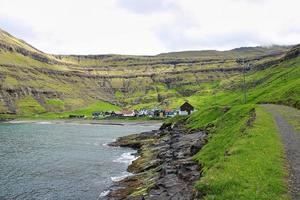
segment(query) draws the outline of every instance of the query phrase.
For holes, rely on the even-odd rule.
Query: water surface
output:
[[[111,185],[113,180],[117,180],[124,175],[131,158],[130,152],[134,152],[129,149],[108,147],[106,144],[113,141],[118,137],[130,134],[156,129],[157,125],[127,125],[123,126],[105,125],[60,124],[38,123],[23,123],[19,124],[0,124],[0,199],[92,199],[96,199]]]

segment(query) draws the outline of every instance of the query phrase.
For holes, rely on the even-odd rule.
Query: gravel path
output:
[[[262,106],[267,109],[266,110],[272,114],[276,122],[282,138],[285,148],[286,153],[286,157],[288,161],[289,167],[289,184],[291,195],[293,200],[300,200],[300,133],[296,131],[294,125],[296,124],[291,125],[288,121],[288,119],[290,123],[291,116],[294,123],[300,121],[299,117],[300,115],[300,111],[296,109],[285,106],[277,105],[267,104]],[[284,115],[283,113],[289,113],[289,116]]]

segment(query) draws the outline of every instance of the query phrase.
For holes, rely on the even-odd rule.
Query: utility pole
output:
[[[244,104],[248,103],[247,102],[247,95],[246,80],[246,70],[245,59],[243,59],[243,86],[244,100]]]

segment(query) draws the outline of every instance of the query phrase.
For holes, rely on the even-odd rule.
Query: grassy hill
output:
[[[288,174],[286,167],[285,153],[278,129],[271,115],[258,104],[265,103],[271,103],[288,105],[300,109],[300,93],[300,45],[293,48],[278,62],[267,67],[250,70],[246,75],[247,91],[247,101],[245,104],[242,88],[242,76],[234,76],[226,80],[219,81],[216,86],[212,87],[210,95],[200,93],[187,97],[197,105],[198,111],[187,117],[172,119],[173,123],[179,120],[184,122],[189,129],[204,130],[209,131],[209,137],[208,142],[203,149],[198,152],[193,158],[203,167],[202,176],[195,186],[206,200],[219,199],[219,200],[234,199],[246,200],[251,199],[266,199],[287,200],[291,199],[286,181]],[[297,127],[300,123],[292,120],[290,124]],[[284,113],[287,117],[289,121],[289,113]]]
[[[236,62],[236,58],[244,58],[252,63],[249,74],[257,72],[273,63],[279,62],[289,50],[289,46],[253,47],[241,48],[228,51],[201,51],[169,53],[152,56],[106,55],[52,55],[41,52],[23,41],[12,36],[0,29],[0,116],[25,117],[55,113],[59,116],[66,116],[62,113],[73,111],[85,110],[96,105],[102,105],[94,109],[101,110],[110,109],[111,105],[116,107],[143,108],[159,107],[166,108],[175,108],[186,99],[197,105],[202,105],[201,99],[206,98],[218,90],[224,90],[230,88],[240,88],[240,79],[243,69],[240,64]],[[253,75],[248,79],[256,79]]]

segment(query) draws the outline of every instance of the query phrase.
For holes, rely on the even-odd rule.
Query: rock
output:
[[[299,56],[300,52],[300,44],[296,45],[291,49],[291,50],[287,52],[284,58],[284,60],[288,60],[296,57]]]
[[[172,123],[163,123],[159,130],[167,130],[165,129],[170,130],[171,130]]]
[[[207,133],[203,131],[197,132],[185,129],[183,124],[178,123],[174,126],[167,124],[163,125],[158,131],[153,131],[122,137],[112,144],[112,146],[120,146],[137,148],[140,157],[136,160],[128,167],[128,171],[136,174],[117,183],[111,188],[112,192],[105,198],[109,200],[128,199],[132,200],[139,199],[171,200],[172,199],[185,200],[194,199],[202,194],[193,189],[194,184],[201,176],[201,170],[199,164],[192,159],[192,156],[196,154],[207,142]]]

